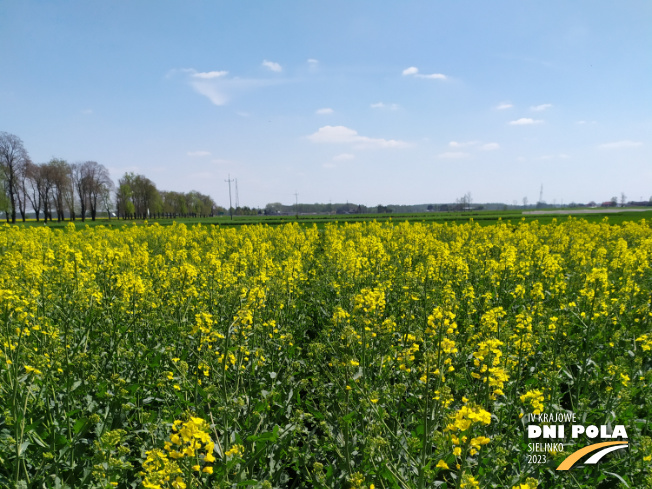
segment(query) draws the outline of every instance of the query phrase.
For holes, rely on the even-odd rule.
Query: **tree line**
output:
[[[74,220],[78,217],[85,221],[87,214],[94,221],[101,206],[108,209],[110,205],[110,195],[113,185],[107,169],[94,161],[89,161],[71,164],[62,159],[53,158],[48,162],[39,164],[32,162],[19,137],[5,132],[0,132],[0,180],[2,184],[0,194],[0,211],[4,212],[7,220],[15,224],[18,213],[24,222],[30,207],[34,213],[37,221],[43,216],[44,221],[53,220],[63,221],[67,212],[70,219]]]
[[[159,191],[154,182],[145,176],[132,173],[127,173],[119,179],[116,194],[116,208],[118,217],[125,219],[135,218],[137,219],[158,218],[196,217],[211,217],[225,212],[224,208],[217,206],[211,197],[196,191],[185,192],[167,191]]]
[[[83,221],[89,216],[94,222],[99,212],[105,212],[109,219],[113,216],[125,219],[174,217],[205,217],[223,213],[225,209],[217,206],[211,197],[196,191],[187,192],[159,191],[154,183],[148,177],[126,172],[116,186],[110,177],[109,171],[105,166],[94,161],[71,163],[59,158],[52,158],[48,163],[33,163],[19,136],[0,131],[0,212],[4,212],[7,222],[15,223],[18,215],[25,222],[30,207],[38,222],[43,217],[44,221],[52,220],[79,219]]]

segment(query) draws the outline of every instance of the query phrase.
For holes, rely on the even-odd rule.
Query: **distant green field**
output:
[[[524,215],[521,211],[502,211],[442,212],[392,214],[308,215],[298,215],[266,216],[262,215],[246,216],[236,216],[232,219],[228,216],[223,216],[208,218],[190,218],[135,220],[129,220],[100,218],[95,221],[87,220],[83,222],[78,219],[74,221],[51,221],[46,224],[41,221],[30,220],[16,223],[21,226],[48,226],[52,228],[64,228],[72,222],[78,229],[87,226],[103,225],[109,227],[118,227],[157,223],[163,226],[171,225],[176,222],[184,223],[188,225],[199,224],[227,226],[236,226],[256,224],[276,225],[295,222],[305,226],[311,226],[316,223],[319,228],[328,223],[351,223],[365,221],[421,222],[456,223],[465,223],[471,220],[481,225],[493,224],[501,220],[514,222],[521,221],[528,222],[537,221],[543,224],[567,219],[567,214]],[[610,224],[617,224],[628,221],[638,222],[642,219],[652,219],[652,210],[640,212],[599,212],[592,214],[574,214],[573,217],[591,222],[600,222],[606,218]]]

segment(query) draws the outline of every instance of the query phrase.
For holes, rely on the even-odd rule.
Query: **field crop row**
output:
[[[652,340],[652,230],[646,221],[613,225],[570,219],[561,223],[499,223],[492,226],[373,222],[305,228],[296,225],[227,227],[160,225],[55,230],[3,226],[0,233],[0,487],[291,488],[538,488],[651,487]],[[564,473],[554,470],[570,453],[601,438],[565,439],[563,450],[549,449],[532,456],[525,433],[529,414],[575,413],[586,424],[626,427],[630,449],[614,452],[597,465],[582,465]]]

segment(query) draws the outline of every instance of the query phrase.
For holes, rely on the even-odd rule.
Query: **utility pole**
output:
[[[298,220],[298,194],[295,190],[294,196],[295,194],[295,207],[296,217]]]
[[[236,199],[235,197],[236,204],[236,208],[237,210],[240,206],[239,205],[239,199],[238,186],[238,182],[236,177],[235,182],[235,187]]]
[[[539,203],[543,204],[543,185],[542,183],[540,190]]]
[[[230,179],[230,172],[228,175],[228,180],[224,180],[229,184],[229,207],[230,217],[232,221],[233,219],[233,210],[231,202],[231,182],[234,180]]]

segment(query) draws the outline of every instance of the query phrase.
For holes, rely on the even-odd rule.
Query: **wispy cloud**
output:
[[[274,72],[281,72],[282,68],[280,64],[272,61],[265,60],[262,62],[262,66],[263,66]]]
[[[171,69],[166,73],[165,78],[171,78],[177,75],[178,74],[192,74],[197,73],[197,70],[190,68],[174,68],[172,69]]]
[[[333,157],[333,160],[336,161],[342,161],[351,160],[355,158],[355,155],[350,153],[343,153]]]
[[[418,68],[414,67],[410,67],[408,68],[403,70],[402,75],[405,76],[414,75],[418,73]]]
[[[211,153],[207,151],[200,150],[198,151],[190,151],[186,154],[189,156],[194,157],[200,157],[209,156],[212,154]]]
[[[206,97],[215,105],[220,106],[224,105],[228,102],[229,98],[224,91],[222,86],[209,83],[204,82],[206,81],[191,81],[190,86],[198,93]]]
[[[480,142],[476,141],[471,141],[461,142],[455,141],[451,141],[447,144],[452,148],[460,148],[474,146],[478,144]]]
[[[208,72],[201,72],[193,73],[192,76],[193,78],[206,79],[211,79],[223,77],[227,75],[229,71],[212,71]]]
[[[540,112],[540,111],[544,111],[552,107],[552,104],[546,103],[547,104],[542,104],[530,107],[530,110]]]
[[[372,103],[369,107],[376,109],[397,110],[399,109],[399,105],[395,103],[387,104],[386,104],[382,102],[378,102],[376,103]]]
[[[166,75],[166,79],[178,75],[182,76],[188,84],[195,92],[208,98],[214,105],[221,106],[226,105],[235,93],[286,82],[289,80],[280,78],[260,79],[250,79],[228,76],[230,72],[223,70],[217,71],[200,72],[191,68],[185,68],[181,69],[172,69]]]
[[[418,78],[446,80],[447,76],[443,74],[438,73],[428,74],[423,74],[419,73],[419,69],[416,67],[410,67],[403,70],[402,73],[403,76],[414,76]]]
[[[504,110],[508,109],[513,108],[513,104],[512,104],[508,102],[502,102],[495,107],[495,109],[500,110]]]
[[[333,113],[334,112],[332,108],[321,108],[316,111],[316,114],[321,115],[328,115]]]
[[[500,149],[500,145],[498,143],[492,142],[493,143],[489,143],[483,144],[480,148],[481,150],[486,151],[491,151]]]
[[[308,71],[311,73],[315,73],[319,70],[320,64],[318,60],[314,58],[309,58],[308,60],[307,58]]]
[[[93,110],[91,109],[85,109],[80,112],[85,115],[89,115],[93,114]]]
[[[308,136],[309,140],[315,143],[348,144],[352,144],[356,149],[403,148],[410,146],[410,144],[406,142],[398,140],[377,138],[373,138],[359,135],[356,130],[343,126],[332,126],[328,125],[322,127],[316,132]]]
[[[530,118],[522,118],[509,122],[510,125],[531,125],[543,123],[543,121],[541,120],[537,120]]]
[[[599,149],[604,150],[625,149],[639,147],[644,143],[635,141],[627,140],[622,140],[614,142],[601,144],[598,147]]]
[[[446,159],[460,159],[467,158],[471,155],[469,153],[463,152],[457,151],[459,152],[445,152],[438,155],[439,158]]]

